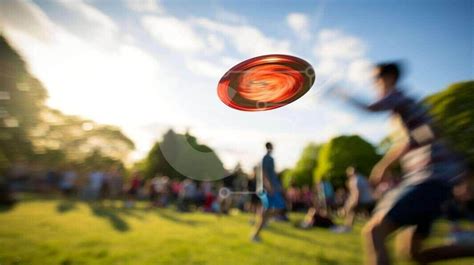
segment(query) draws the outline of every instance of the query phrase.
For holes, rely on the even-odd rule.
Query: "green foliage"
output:
[[[63,152],[66,160],[73,161],[81,161],[98,151],[103,156],[108,157],[114,160],[125,160],[128,155],[134,148],[134,143],[117,128],[109,125],[101,125],[89,120],[86,120],[76,116],[66,115],[57,110],[52,109],[45,107],[41,113],[41,125],[36,127],[32,130],[31,137],[36,153],[43,155],[55,151],[59,151]]]
[[[163,141],[155,143],[148,154],[144,162],[141,163],[146,177],[150,178],[157,174],[167,175],[171,178],[181,179],[187,177],[204,180],[205,179],[216,179],[225,176],[226,172],[221,161],[213,150],[208,146],[198,143],[196,138],[188,133],[184,134],[176,134],[172,129],[163,135]]]
[[[112,161],[123,161],[134,148],[133,142],[118,129],[112,126],[96,124],[95,122],[75,116],[67,115],[46,106],[47,91],[37,79],[30,74],[25,63],[17,53],[1,35],[0,38],[0,170],[0,175],[15,161],[34,162],[38,165],[45,167],[58,167],[70,163],[78,164],[96,159],[94,165],[100,160],[106,164]]]
[[[318,156],[321,145],[310,143],[304,148],[298,161],[295,167],[291,169],[284,172],[283,177],[283,183],[285,187],[289,187],[291,183],[295,184],[296,186],[300,187],[304,185],[313,185],[313,173],[318,164]]]
[[[379,160],[380,156],[377,154],[374,146],[359,136],[355,135],[350,136],[340,136],[332,139],[327,143],[323,145],[319,153],[318,161],[318,165],[314,171],[314,176],[316,181],[320,181],[323,179],[327,179],[336,187],[344,186],[346,179],[345,171],[348,166],[355,166],[360,173],[367,175],[369,174],[374,164]]]
[[[474,169],[474,81],[469,81],[452,84],[446,89],[430,96],[425,99],[425,102],[431,107],[430,112],[438,123],[442,133],[444,135],[449,139],[454,148],[467,157],[470,167]]]
[[[2,167],[7,167],[12,161],[29,159],[33,154],[33,149],[32,144],[29,138],[29,130],[38,124],[39,118],[39,113],[47,96],[46,90],[38,80],[29,74],[27,67],[25,63],[4,38],[0,35],[0,67],[1,71],[0,76],[0,151],[3,155],[2,162]]]

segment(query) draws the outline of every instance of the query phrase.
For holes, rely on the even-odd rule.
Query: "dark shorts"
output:
[[[377,207],[376,211],[386,211],[385,218],[401,226],[416,226],[416,233],[425,237],[429,235],[433,221],[442,215],[442,204],[451,198],[451,187],[440,181],[427,181],[416,184],[403,183],[398,187],[387,194],[381,201]]]

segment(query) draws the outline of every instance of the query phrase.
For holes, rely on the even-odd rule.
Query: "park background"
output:
[[[0,2],[0,105],[0,169],[3,201],[21,201],[0,211],[0,263],[11,264],[207,264],[360,264],[362,258],[358,232],[361,224],[349,235],[335,235],[323,230],[301,231],[288,224],[270,224],[268,242],[258,246],[248,243],[250,214],[234,211],[229,216],[219,217],[202,213],[178,213],[172,209],[149,210],[144,202],[131,209],[116,209],[79,202],[62,201],[58,193],[37,184],[47,173],[75,168],[84,184],[90,172],[115,166],[120,168],[126,178],[138,170],[148,180],[158,174],[182,181],[188,177],[175,170],[163,156],[159,146],[170,146],[185,163],[195,164],[195,153],[175,142],[182,137],[197,150],[213,154],[203,167],[213,171],[203,173],[226,172],[243,181],[263,156],[265,140],[275,143],[275,160],[284,185],[311,186],[324,178],[338,188],[345,184],[345,167],[355,164],[365,175],[398,135],[390,135],[390,124],[397,124],[385,116],[368,116],[333,99],[322,98],[319,91],[332,84],[341,84],[350,88],[352,93],[369,100],[373,98],[369,86],[371,62],[403,58],[407,74],[404,83],[410,93],[424,101],[458,151],[467,156],[470,166],[474,168],[473,5],[471,1],[357,2],[263,2],[258,5],[250,2],[213,2],[204,3],[141,1],[6,1]],[[301,56],[313,64],[317,74],[317,81],[309,94],[286,108],[264,113],[242,113],[226,108],[215,95],[217,82],[226,69],[251,56],[277,52]],[[11,172],[20,172],[14,181],[16,192],[12,193],[4,187]],[[447,230],[445,223],[439,223],[432,242],[441,241]],[[302,219],[301,213],[294,213],[291,219]]]

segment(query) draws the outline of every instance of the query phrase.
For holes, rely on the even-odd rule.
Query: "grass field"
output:
[[[220,217],[211,214],[199,213],[179,213],[171,209],[147,209],[143,207],[129,210],[100,207],[93,207],[84,203],[67,203],[55,200],[34,200],[17,204],[14,208],[0,211],[0,264],[36,264],[40,265],[61,264],[180,264],[286,264],[297,265],[301,264],[354,265],[362,263],[362,252],[359,235],[361,222],[351,234],[335,234],[323,229],[316,229],[305,231],[294,228],[293,223],[285,223],[271,222],[262,235],[263,243],[249,243],[249,234],[251,230],[249,223],[251,216],[247,214],[236,214]],[[446,229],[445,225],[438,225],[434,241],[442,240],[438,237]],[[474,260],[463,260],[443,264],[474,264]],[[292,215],[294,223],[302,215]]]

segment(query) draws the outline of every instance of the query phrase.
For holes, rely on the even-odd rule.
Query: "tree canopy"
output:
[[[350,136],[339,136],[332,139],[321,147],[318,158],[318,166],[315,168],[314,175],[316,181],[329,180],[334,186],[339,187],[344,185],[346,180],[345,169],[350,166],[355,166],[359,172],[367,176],[380,157],[376,152],[376,150],[374,146],[359,136],[355,135]]]
[[[157,174],[167,175],[172,178],[182,179],[186,177],[202,180],[221,179],[228,173],[224,170],[223,164],[215,152],[208,146],[198,142],[197,138],[188,133],[182,134],[178,134],[171,130],[165,133],[161,142],[157,142],[152,148],[145,159],[141,164],[146,177],[152,177]]]
[[[309,143],[303,150],[294,168],[288,170],[284,172],[283,177],[284,186],[287,187],[291,184],[293,184],[299,187],[306,185],[313,186],[313,173],[318,164],[318,158],[320,147],[322,146],[314,143]]]
[[[33,155],[33,147],[29,137],[29,131],[39,123],[39,113],[44,104],[47,94],[46,90],[40,82],[30,74],[25,63],[22,59],[2,36],[0,36],[0,127],[0,168],[3,170],[8,167],[11,161],[27,159]]]
[[[466,156],[471,169],[474,169],[474,80],[464,82],[454,83],[444,90],[426,98],[425,101],[430,107],[430,111],[437,122],[441,130],[442,134],[448,138],[455,149]]]
[[[0,36],[0,66],[2,70],[0,76],[0,174],[6,170],[13,163],[17,161],[32,161],[46,167],[59,167],[68,163],[78,164],[87,161],[95,161],[94,165],[100,166],[104,164],[117,163],[122,164],[134,146],[133,142],[116,127],[98,124],[93,121],[76,116],[67,115],[44,104],[47,97],[47,90],[34,76],[29,73],[27,65],[20,56],[9,44],[6,39]]]

